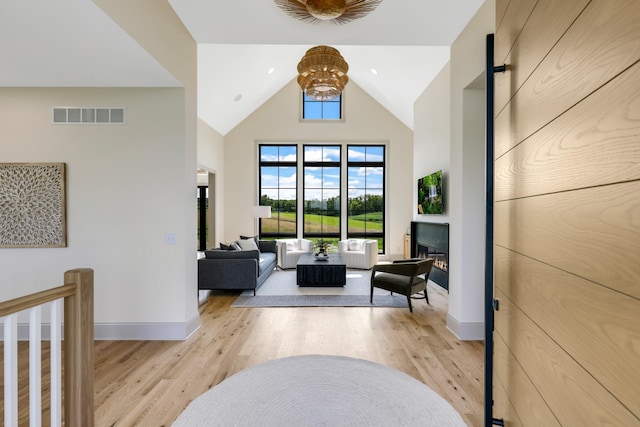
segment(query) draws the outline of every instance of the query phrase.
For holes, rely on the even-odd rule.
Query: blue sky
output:
[[[340,168],[331,166],[327,167],[314,167],[304,167],[304,174],[305,200],[326,200],[332,197],[339,197],[340,179]],[[296,195],[296,167],[262,167],[262,194],[274,199],[294,199]],[[360,196],[365,194],[382,195],[383,191],[383,167],[348,167],[347,172],[347,194],[349,198]],[[328,145],[304,146],[304,160],[308,162],[339,162],[341,147]],[[261,161],[296,161],[296,146],[261,146]],[[383,148],[379,146],[350,146],[347,155],[348,161],[383,161]]]

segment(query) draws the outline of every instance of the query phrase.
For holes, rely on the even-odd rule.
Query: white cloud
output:
[[[321,187],[322,183],[322,179],[318,176],[314,174],[308,172],[305,176],[305,187],[309,188],[316,187]]]
[[[280,200],[294,200],[296,197],[296,190],[294,189],[280,189],[279,196]]]
[[[281,176],[280,179],[280,186],[287,187],[295,187],[297,183],[296,174],[297,173],[293,173],[289,176]]]

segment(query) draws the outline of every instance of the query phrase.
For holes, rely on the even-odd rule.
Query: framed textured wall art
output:
[[[65,163],[0,163],[0,248],[66,247],[66,207],[65,184]]]

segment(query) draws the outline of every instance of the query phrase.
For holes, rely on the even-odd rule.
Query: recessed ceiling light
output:
[[[239,94],[235,96],[234,101],[237,102],[241,100],[242,98],[242,94]]]
[[[377,75],[378,73],[376,69],[375,68],[371,68],[371,70],[372,74]]]
[[[272,74],[275,70],[275,69],[276,68],[272,67],[268,70],[268,74]]]

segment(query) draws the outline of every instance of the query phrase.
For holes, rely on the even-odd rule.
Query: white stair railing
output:
[[[4,426],[18,426],[18,418],[17,371],[17,314],[8,315],[4,320],[4,388],[5,392],[4,399],[5,404],[4,411]]]
[[[42,307],[48,307],[50,312],[50,426],[61,426],[63,414],[66,426],[93,426],[93,271],[89,269],[68,270],[64,276],[64,285],[59,287],[0,303],[0,318],[4,323],[4,426],[16,426],[21,422],[18,412],[18,402],[20,398],[18,391],[18,315],[25,311],[29,316],[29,426],[38,427],[42,425],[42,376],[41,327]],[[64,348],[63,350],[61,331],[63,302],[64,304]],[[62,362],[64,354],[64,388],[62,381]],[[63,398],[62,391],[64,389],[64,411],[61,411]]]

